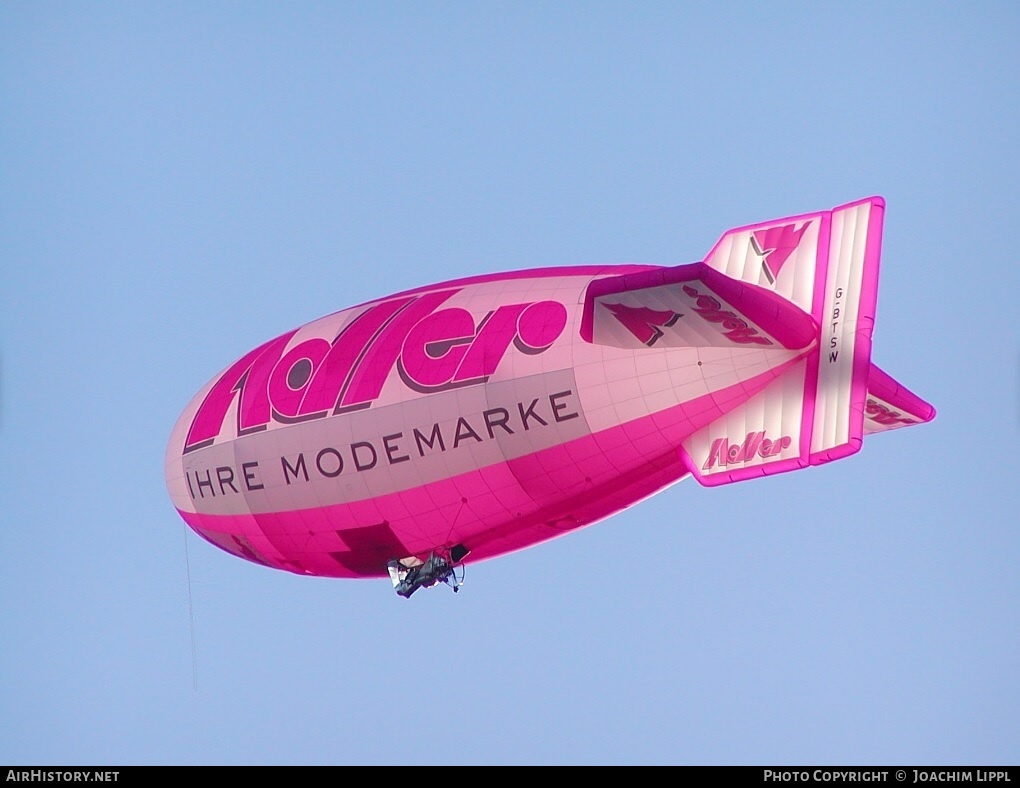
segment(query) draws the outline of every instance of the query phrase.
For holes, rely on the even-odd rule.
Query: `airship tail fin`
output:
[[[932,421],[936,409],[873,364],[870,370],[864,417],[864,434],[871,434]]]
[[[804,350],[817,341],[818,327],[809,313],[770,289],[749,284],[730,277],[702,262],[668,268],[661,268],[595,280],[588,286],[581,326],[581,337],[596,344],[628,349],[717,347],[730,349],[743,347],[771,350]]]
[[[934,410],[871,363],[872,332],[876,308],[884,201],[877,196],[825,211],[734,229],[724,234],[703,264],[729,278],[777,296],[812,317],[816,345],[778,379],[748,401],[685,439],[681,449],[694,476],[704,485],[723,484],[829,462],[858,452],[865,434],[932,419]]]

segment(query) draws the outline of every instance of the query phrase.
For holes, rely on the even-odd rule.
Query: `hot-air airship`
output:
[[[874,196],[836,208],[728,230],[702,262],[677,266],[621,265],[550,268],[477,276],[409,290],[334,313],[261,344],[213,378],[187,406],[172,432],[166,456],[166,478],[172,502],[188,525],[205,540],[248,561],[299,574],[345,578],[389,578],[400,596],[442,583],[458,590],[465,565],[534,545],[597,522],[689,476],[710,487],[826,463],[856,453],[864,436],[932,420],[934,409],[870,362],[885,201]]]

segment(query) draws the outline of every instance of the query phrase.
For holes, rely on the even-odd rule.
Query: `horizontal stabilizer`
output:
[[[931,421],[935,415],[935,409],[872,363],[869,375],[866,404],[864,414],[864,434],[881,432]]]
[[[588,286],[581,331],[583,339],[598,344],[629,349],[644,347],[664,348],[703,347],[803,349],[815,342],[819,328],[806,312],[770,290],[730,278],[702,263],[670,267],[596,280]]]

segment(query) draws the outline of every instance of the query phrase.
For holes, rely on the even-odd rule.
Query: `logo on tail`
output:
[[[865,413],[866,417],[883,426],[900,425],[908,425],[920,423],[919,419],[905,415],[899,411],[894,410],[872,398],[868,398],[866,404]]]
[[[776,226],[761,230],[754,231],[751,235],[750,243],[755,254],[762,258],[762,270],[770,285],[774,285],[781,269],[789,257],[797,248],[805,231],[811,222],[806,222],[797,230],[794,224]]]
[[[743,443],[730,443],[727,438],[716,439],[711,446],[708,457],[702,467],[702,471],[709,471],[718,464],[720,468],[730,465],[747,463],[757,458],[766,459],[779,456],[781,452],[792,444],[792,437],[783,435],[779,439],[773,440],[766,438],[766,431],[755,431],[747,433]]]
[[[633,307],[622,304],[605,303],[604,306],[611,311],[619,322],[625,327],[641,342],[650,348],[664,333],[661,327],[672,327],[683,315],[670,310],[655,310],[645,307]]]

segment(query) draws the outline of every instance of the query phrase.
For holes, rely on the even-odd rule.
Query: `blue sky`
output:
[[[537,3],[5,3],[0,6],[0,764],[433,764],[437,763],[1014,764],[1020,759],[1020,500],[1013,471],[1020,421],[1016,246],[1020,11],[1014,3]],[[626,262],[677,264],[700,260],[727,227],[825,208],[876,193],[888,201],[874,361],[940,410],[932,425],[871,437],[857,456],[816,469],[709,490],[689,480],[609,520],[540,547],[470,567],[460,595],[441,588],[399,600],[385,581],[338,581],[296,577],[237,560],[188,534],[164,490],[163,453],[174,421],[193,394],[221,368],[267,338],[351,304],[446,278],[527,267]]]

